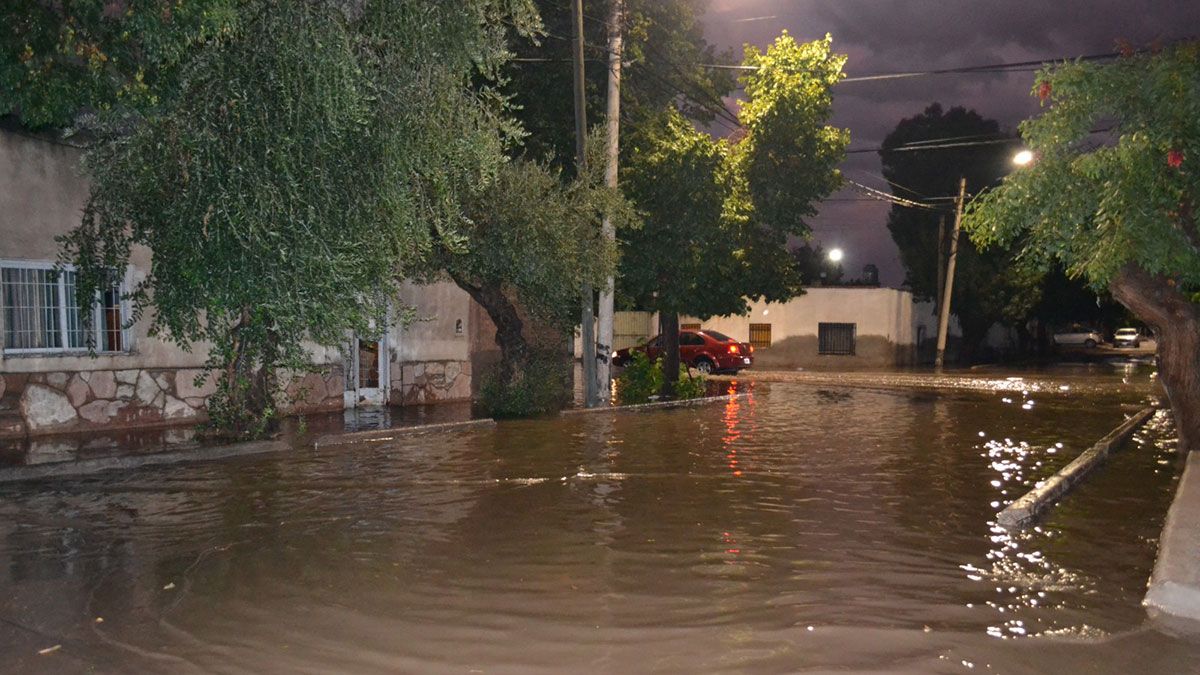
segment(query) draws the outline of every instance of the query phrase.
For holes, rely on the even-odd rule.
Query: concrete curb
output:
[[[178,450],[140,455],[132,455],[18,466],[0,469],[0,483],[82,476],[116,469],[133,469],[147,466],[215,460],[286,451],[292,447],[288,442],[279,440],[267,440]]]
[[[1032,520],[1071,489],[1099,464],[1117,447],[1126,441],[1138,427],[1147,421],[1156,412],[1157,406],[1148,406],[1140,410],[1062,469],[1016,500],[997,515],[999,525],[1006,527],[1018,527]]]
[[[451,431],[461,429],[496,426],[495,420],[490,418],[485,418],[458,422],[440,423],[355,432],[327,434],[316,438],[311,444],[314,449],[329,446],[363,442],[384,442],[392,440],[398,437],[443,431]]]
[[[70,478],[114,470],[129,470],[149,466],[210,461],[239,457],[317,448],[352,443],[391,440],[398,437],[466,428],[494,426],[496,422],[492,418],[459,422],[422,425],[338,434],[328,434],[317,438],[311,444],[299,445],[283,440],[256,441],[214,446],[195,447],[140,455],[130,455],[0,468],[0,484],[32,480]]]
[[[560,411],[560,415],[570,415],[607,412],[636,412],[703,405],[718,402],[724,402],[748,398],[751,393],[745,392],[730,397],[726,395],[714,396],[708,396],[692,399],[658,402],[639,404],[590,408],[577,408]]]
[[[1143,605],[1149,609],[1174,617],[1179,617],[1200,622],[1200,524],[1200,453],[1192,452],[1189,457],[1160,536],[1158,554]]]

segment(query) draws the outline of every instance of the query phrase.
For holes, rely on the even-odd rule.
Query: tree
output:
[[[828,284],[832,285],[836,284],[842,279],[844,272],[841,264],[831,261],[822,246],[806,244],[791,249],[791,254],[802,284],[806,286]]]
[[[1046,108],[1040,116],[1022,123],[1021,135],[1037,158],[1034,164],[1009,176],[1002,186],[976,201],[967,215],[966,226],[979,246],[1022,244],[1022,255],[1044,266],[1058,260],[1071,276],[1085,278],[1097,292],[1104,289],[1154,330],[1159,346],[1160,377],[1173,411],[1183,453],[1200,447],[1200,307],[1194,294],[1200,289],[1200,231],[1195,218],[1200,189],[1200,174],[1194,166],[1200,150],[1200,43],[1183,43],[1151,54],[1131,51],[1113,63],[1065,63],[1043,69],[1033,90]],[[1108,136],[1097,142],[1091,134],[1097,123],[1113,124]]]
[[[71,127],[85,114],[152,109],[173,91],[180,68],[201,44],[229,34],[243,17],[240,0],[194,0],[184,3],[165,0],[86,0],[70,2],[47,2],[43,0],[9,0],[0,11],[0,115],[15,115],[26,127]]]
[[[704,39],[701,19],[709,0],[626,0],[621,99],[622,134],[636,133],[647,117],[653,121],[668,104],[678,103],[687,117],[702,122],[712,122],[715,109],[724,108],[721,98],[735,86],[731,72],[705,67],[701,64],[733,62],[728,54],[718,52]],[[546,29],[540,40],[515,45],[517,58],[503,69],[508,80],[503,89],[512,99],[518,119],[528,133],[524,145],[525,154],[537,160],[549,160],[573,172],[574,140],[572,97],[570,0],[535,0]],[[587,45],[587,109],[603,112],[607,72],[607,59],[604,11],[596,9],[585,14],[585,38]]]
[[[151,272],[132,292],[136,315],[153,309],[152,333],[187,347],[201,340],[211,342],[209,366],[219,372],[217,396],[209,403],[210,414],[236,436],[259,435],[275,418],[276,373],[311,364],[304,341],[336,346],[349,331],[369,333],[371,325],[382,325],[396,282],[421,266],[434,247],[461,247],[462,202],[502,163],[505,140],[514,131],[489,89],[471,85],[472,76],[494,77],[505,52],[505,31],[496,27],[501,18],[529,29],[537,19],[524,0],[368,2],[280,2],[260,0],[240,4],[241,18],[227,33],[200,43],[181,60],[174,80],[130,129],[121,116],[86,158],[93,188],[82,225],[65,239],[64,259],[79,265],[79,297],[87,300],[106,284],[110,269],[124,267],[133,247],[148,246],[152,256]]]
[[[908,200],[930,203],[929,199],[957,195],[960,178],[966,177],[969,192],[976,193],[998,184],[1011,165],[1011,146],[1007,143],[984,144],[912,150],[913,144],[938,145],[944,139],[972,141],[1005,140],[998,123],[962,107],[944,108],[936,102],[916,116],[902,120],[884,140],[880,154],[884,176],[892,186],[894,194]],[[1032,299],[1030,294],[1040,281],[1040,275],[1019,274],[1010,251],[1001,247],[981,252],[965,236],[959,241],[951,307],[959,319],[964,336],[960,357],[969,361],[993,324],[1007,320],[1022,326]],[[899,250],[906,273],[905,283],[917,298],[941,303],[939,282],[946,262],[938,253],[949,250],[948,234],[954,217],[945,201],[941,209],[893,205],[888,216],[888,229]]]
[[[829,88],[840,79],[845,58],[831,52],[831,38],[800,45],[785,32],[764,53],[751,46],[746,49],[745,64],[753,70],[742,79],[748,99],[741,104],[740,119],[745,132],[730,140],[717,140],[693,128],[678,110],[669,107],[653,125],[647,125],[633,141],[625,175],[626,191],[644,216],[644,227],[620,234],[622,292],[642,306],[659,310],[665,341],[665,393],[670,394],[678,367],[678,315],[687,314],[702,317],[746,313],[749,299],[785,300],[801,292],[799,275],[785,244],[790,236],[805,237],[811,232],[805,219],[815,214],[815,202],[831,193],[841,182],[837,168],[849,139],[848,132],[827,126],[832,100]]]
[[[466,203],[466,221],[458,233],[465,238],[464,247],[436,246],[428,266],[435,275],[445,269],[453,280],[487,311],[497,329],[495,338],[502,354],[498,383],[505,388],[521,385],[532,356],[523,317],[530,317],[569,334],[577,319],[577,290],[583,281],[600,281],[613,269],[615,253],[600,235],[598,224],[601,212],[611,213],[624,226],[633,215],[618,193],[604,188],[600,181],[602,167],[597,161],[588,175],[564,184],[558,171],[545,164],[517,159],[502,165],[494,180]]]

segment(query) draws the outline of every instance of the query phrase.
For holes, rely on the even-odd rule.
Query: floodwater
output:
[[[1162,414],[1034,528],[1010,534],[994,525],[995,512],[1113,428],[1147,393],[1108,377],[1062,391],[1049,375],[1037,390],[998,385],[993,392],[891,392],[779,382],[754,384],[748,395],[698,407],[639,413],[596,413],[377,443],[0,488],[0,672],[690,673],[826,671],[940,673],[1185,673],[1200,670],[1200,639],[1157,629],[1140,606],[1178,471],[1167,418]]]

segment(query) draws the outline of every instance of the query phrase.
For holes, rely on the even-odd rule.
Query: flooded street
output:
[[[1035,528],[1011,534],[994,526],[995,512],[1107,433],[1143,401],[1150,388],[1107,377],[1046,377],[1037,385],[939,393],[871,390],[784,382],[754,382],[749,395],[693,408],[501,423],[497,427],[216,463],[162,467],[53,482],[0,486],[0,648],[4,672],[483,672],[793,672],[797,671],[1186,673],[1200,668],[1200,640],[1159,632],[1140,606],[1178,473],[1168,420],[1161,414]]]

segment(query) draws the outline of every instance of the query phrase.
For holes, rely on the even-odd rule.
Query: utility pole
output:
[[[574,98],[576,137],[576,150],[578,171],[581,176],[587,172],[586,142],[587,134],[584,57],[584,38],[582,0],[573,0],[572,7],[573,14],[572,21],[574,32],[573,58],[574,72]],[[595,407],[597,403],[596,380],[596,370],[597,366],[594,315],[594,291],[590,283],[584,282],[581,289],[581,333],[582,351],[581,360],[583,383],[584,403],[586,407]]]
[[[607,27],[608,33],[608,77],[606,115],[606,162],[604,180],[607,188],[616,189],[618,185],[620,91],[623,43],[622,38],[624,0],[610,0],[610,10]],[[599,296],[599,322],[597,376],[598,401],[600,405],[607,405],[611,398],[611,360],[614,332],[614,276],[609,274]],[[609,215],[605,214],[602,221],[602,236],[609,245],[615,245],[615,227]]]
[[[945,284],[939,315],[939,324],[937,350],[935,361],[935,370],[941,372],[944,365],[944,355],[947,339],[948,328],[959,238],[966,191],[966,180],[964,176],[960,181],[960,189],[956,204],[956,211],[954,225],[950,243],[949,259],[947,264]]]
[[[942,303],[942,299],[945,267],[945,255],[944,251],[946,236],[946,220],[945,215],[939,216],[937,247],[936,272],[937,276],[936,289],[936,293],[934,303],[934,313],[940,315],[940,307]]]

